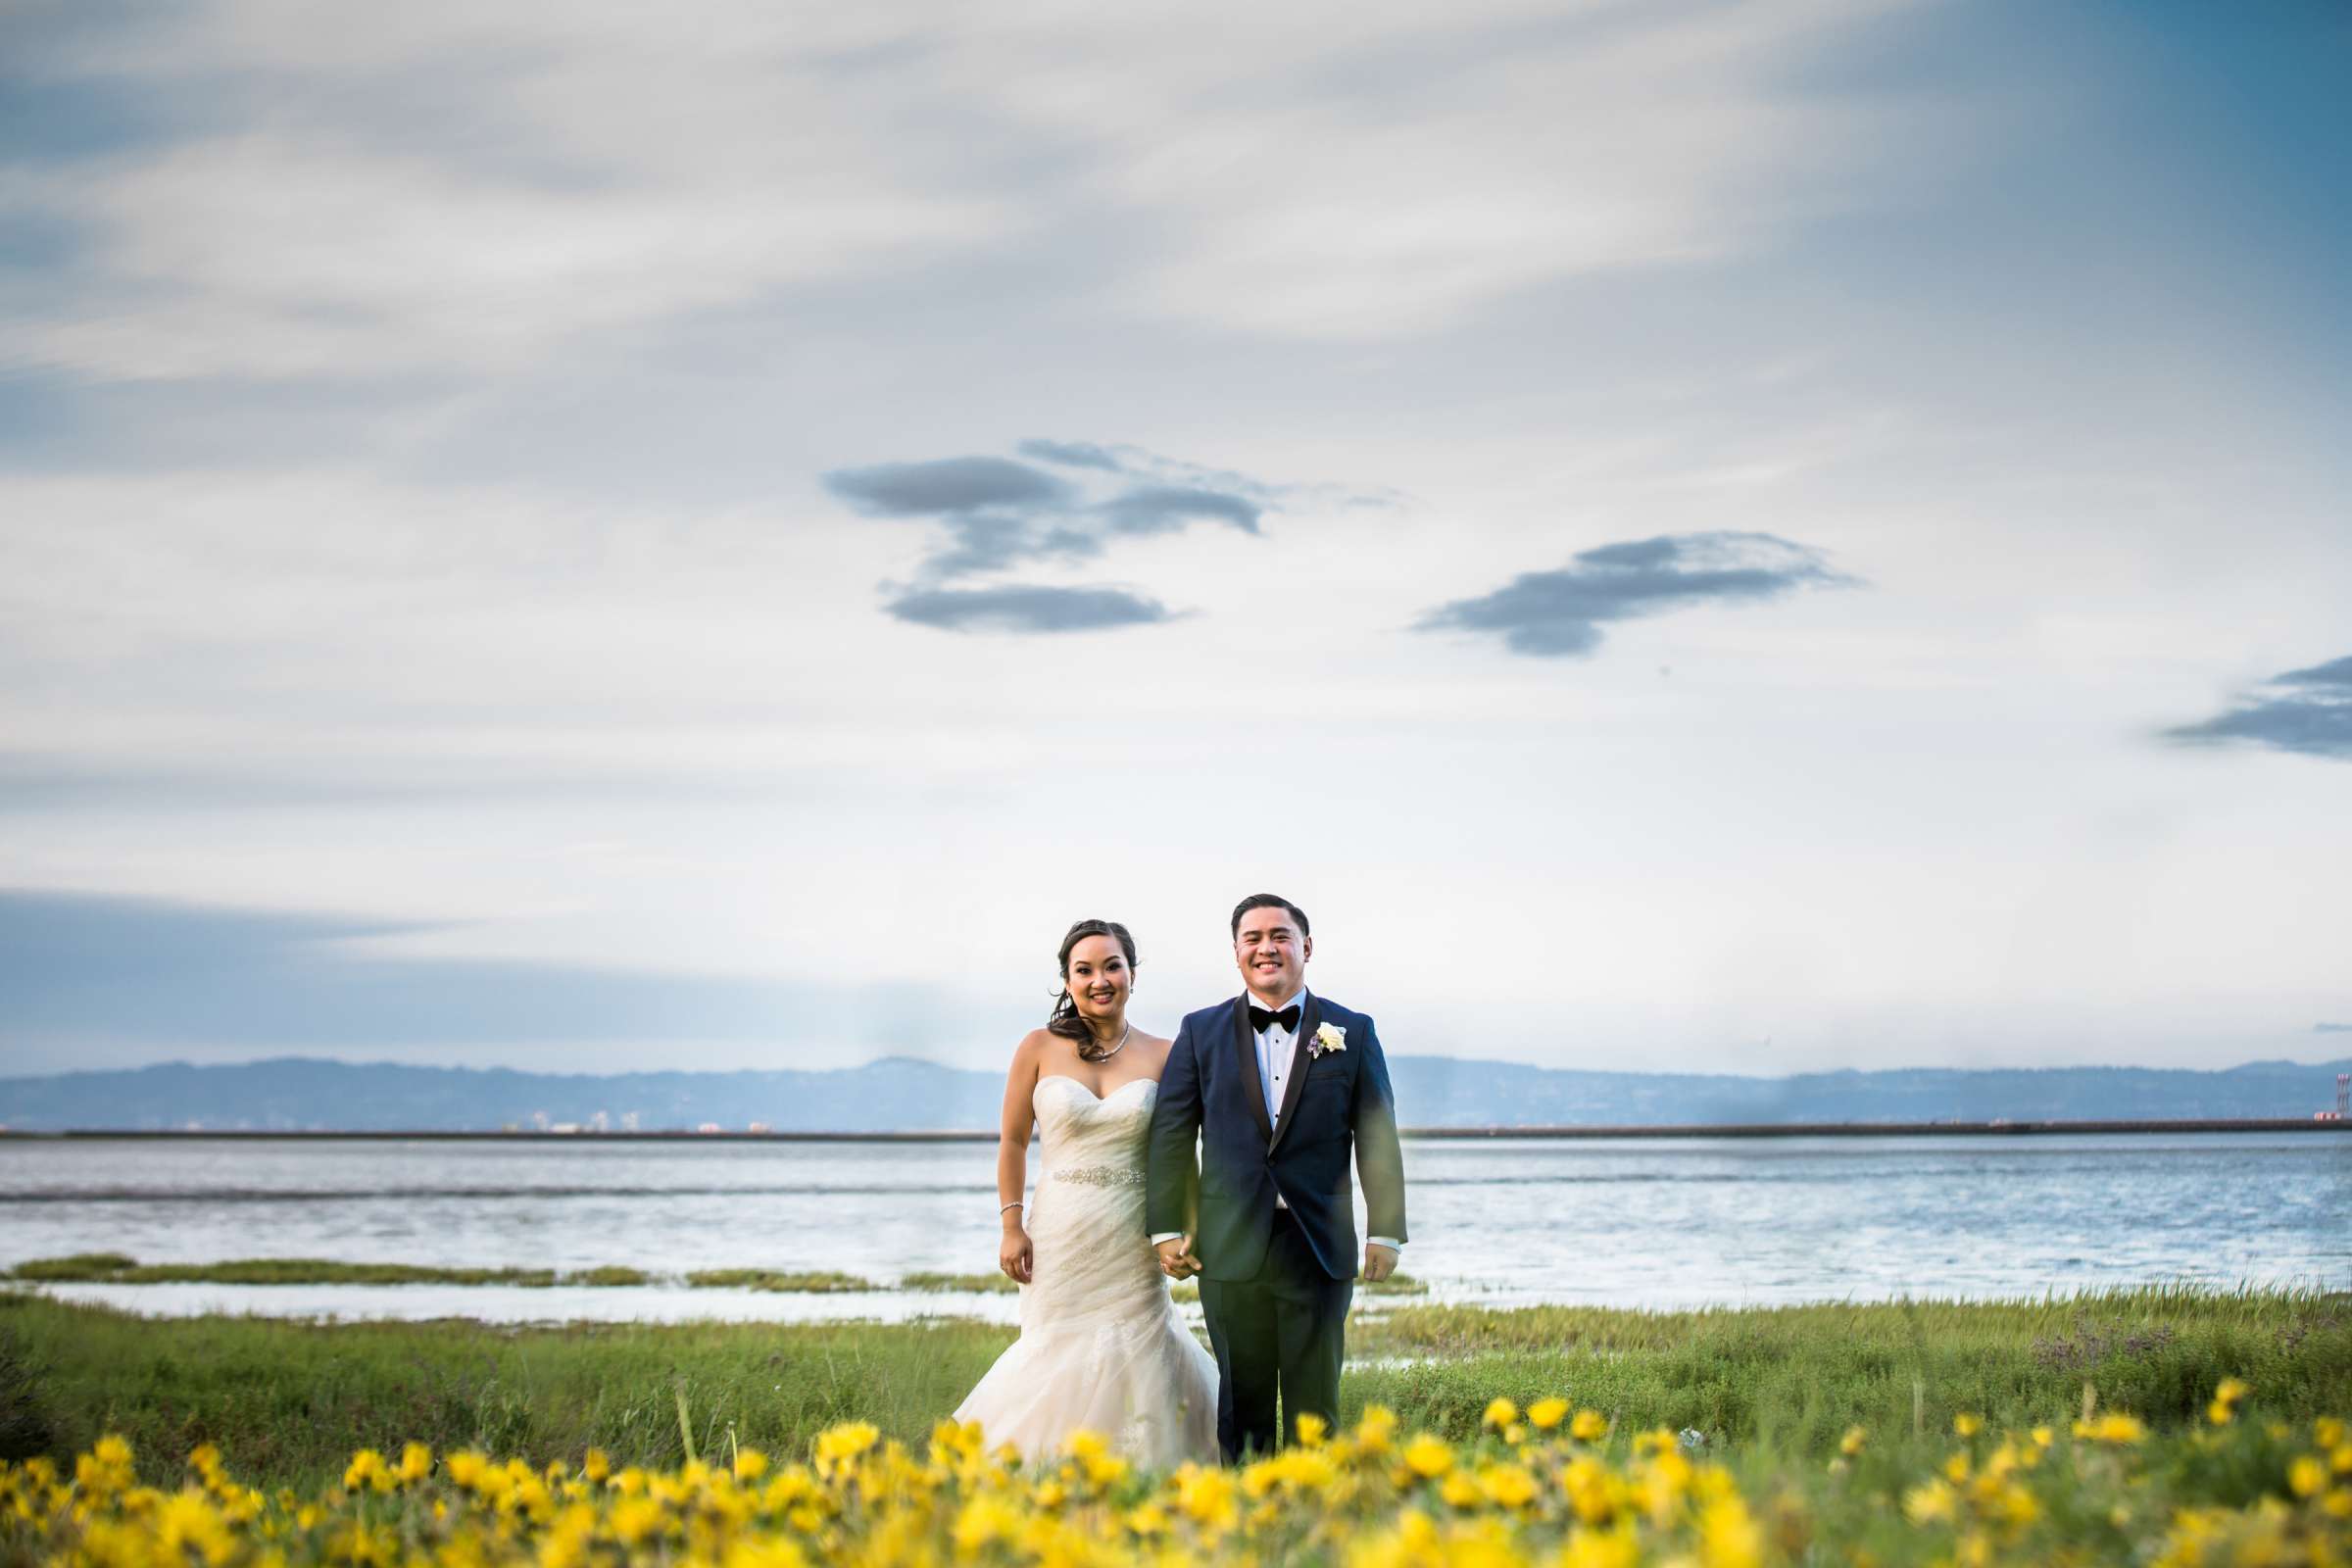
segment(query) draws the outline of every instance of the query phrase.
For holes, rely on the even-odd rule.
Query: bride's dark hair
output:
[[[1080,1058],[1090,1061],[1102,1060],[1113,1048],[1102,1045],[1080,1014],[1067,983],[1071,951],[1082,941],[1093,936],[1107,936],[1116,941],[1122,950],[1131,973],[1138,967],[1135,942],[1126,928],[1116,922],[1084,918],[1071,926],[1058,947],[1057,966],[1064,985],[1046,1025],[1049,1032],[1075,1041]]]

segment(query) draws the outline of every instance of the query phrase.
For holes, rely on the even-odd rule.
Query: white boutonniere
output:
[[[1343,1053],[1346,1049],[1346,1031],[1343,1027],[1329,1023],[1323,1023],[1318,1026],[1315,1039],[1309,1050],[1310,1059],[1329,1054]]]

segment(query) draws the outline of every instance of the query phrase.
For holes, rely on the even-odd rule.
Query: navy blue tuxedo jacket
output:
[[[1372,1019],[1307,993],[1279,1121],[1269,1117],[1244,998],[1188,1014],[1173,1043],[1155,1099],[1147,1162],[1147,1232],[1190,1234],[1207,1279],[1241,1281],[1256,1277],[1266,1256],[1279,1193],[1294,1213],[1324,1271],[1334,1279],[1352,1279],[1356,1271],[1356,1227],[1349,1168],[1352,1148],[1368,1210],[1369,1234],[1407,1241],[1402,1166],[1390,1080]],[[1309,1055],[1320,1024],[1344,1028],[1345,1050]]]

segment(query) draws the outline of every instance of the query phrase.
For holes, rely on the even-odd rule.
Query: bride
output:
[[[1020,1334],[954,1413],[958,1421],[978,1421],[990,1446],[1008,1443],[1029,1458],[1054,1452],[1078,1429],[1099,1432],[1132,1462],[1151,1469],[1216,1457],[1217,1376],[1214,1362],[1180,1322],[1144,1225],[1145,1144],[1170,1041],[1136,1030],[1125,1018],[1136,963],[1134,941],[1123,925],[1084,919],[1071,927],[1059,947],[1062,992],[1046,1026],[1021,1040],[1008,1072],[998,1162],[1003,1232],[999,1267],[1021,1286]],[[1032,1127],[1042,1132],[1042,1161],[1034,1201],[1023,1202]]]

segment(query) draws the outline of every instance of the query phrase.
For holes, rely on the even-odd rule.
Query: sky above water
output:
[[[1642,1069],[2236,1061],[2352,1055],[2352,15],[2336,4],[1650,3],[1254,6],[317,6],[33,2],[0,20],[0,1072],[305,1054],[557,1069],[840,1064],[904,1053],[985,1066],[1046,1012],[1060,931],[1082,915],[1125,920],[1143,946],[1136,1018],[1158,1030],[1233,989],[1225,921],[1243,894],[1287,894],[1313,921],[1315,985],[1377,1018],[1390,1050]]]

